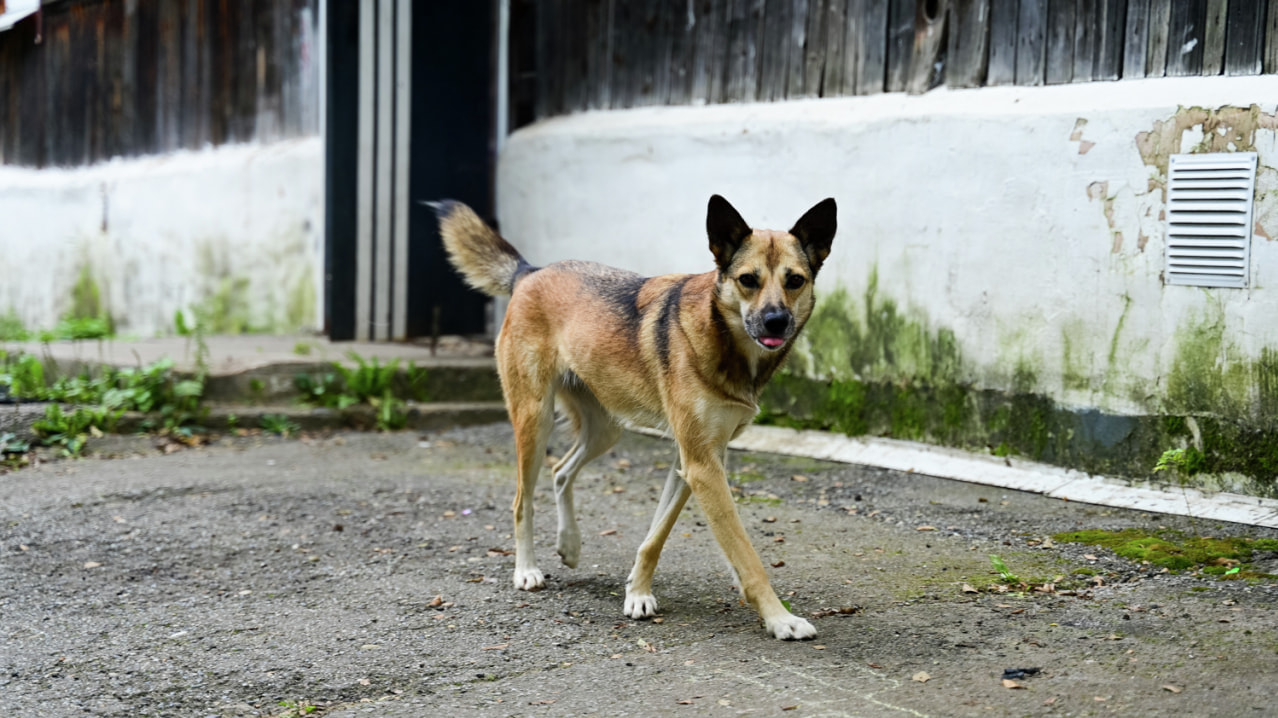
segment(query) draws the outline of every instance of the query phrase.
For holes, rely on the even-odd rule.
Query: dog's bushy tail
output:
[[[512,245],[495,232],[468,205],[452,200],[430,203],[435,210],[445,248],[451,262],[469,285],[494,297],[511,294],[516,281],[522,276],[534,270]]]

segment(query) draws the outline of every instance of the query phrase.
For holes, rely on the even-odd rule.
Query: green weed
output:
[[[1019,577],[1012,573],[1004,561],[998,555],[989,555],[990,562],[992,566],[1003,581],[1014,584],[1020,583]]]
[[[260,427],[266,432],[287,438],[296,435],[300,430],[300,426],[286,416],[281,414],[264,414],[260,420]]]
[[[54,403],[46,408],[45,416],[33,423],[33,430],[46,446],[62,446],[61,453],[65,456],[77,456],[81,453],[90,434],[99,435],[105,431],[111,431],[123,412],[109,409],[103,406],[93,407],[77,407],[69,412],[64,411],[61,405]]]

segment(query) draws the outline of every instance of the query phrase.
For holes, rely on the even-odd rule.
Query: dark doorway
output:
[[[368,3],[332,2],[327,4],[326,213],[326,252],[325,319],[331,339],[387,338],[401,340],[445,334],[478,334],[485,331],[488,298],[466,287],[445,260],[433,212],[423,202],[447,198],[463,201],[493,222],[495,8],[493,2],[425,3],[402,0],[364,0]],[[404,73],[408,72],[407,94],[402,90]]]
[[[436,332],[444,334],[473,334],[485,331],[487,297],[465,286],[446,260],[432,210],[418,200],[456,199],[469,205],[481,216],[493,224],[494,126],[494,70],[495,22],[493,2],[414,2],[413,17],[413,77],[410,182],[410,268],[408,288],[408,329],[410,336],[429,336]]]

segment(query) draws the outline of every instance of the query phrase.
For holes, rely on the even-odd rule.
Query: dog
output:
[[[596,263],[567,260],[536,268],[464,204],[449,200],[434,204],[446,253],[466,283],[492,296],[511,296],[494,352],[516,443],[518,484],[513,505],[516,552],[514,587],[531,592],[543,588],[545,579],[534,558],[533,495],[554,421],[556,401],[575,431],[575,444],[553,468],[558,517],[557,551],[566,567],[575,568],[580,557],[580,534],[574,512],[573,483],[582,467],[614,446],[626,424],[653,427],[671,433],[679,450],[660,498],[658,508],[625,586],[624,613],[632,619],[652,617],[658,610],[651,583],[660,552],[689,495],[694,495],[736,575],[737,584],[772,636],[786,640],[813,638],[816,631],[807,620],[791,614],[777,597],[736,510],[725,470],[727,446],[756,416],[759,393],[787,355],[814,308],[814,279],[829,254],[838,223],[836,201],[829,197],[809,209],[788,232],[752,229],[728,201],[716,194],[708,202],[706,227],[715,269],[702,274],[647,277]]]

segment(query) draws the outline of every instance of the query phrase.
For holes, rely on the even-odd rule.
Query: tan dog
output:
[[[558,514],[558,552],[566,566],[576,567],[580,551],[580,535],[574,513],[572,486],[581,467],[616,444],[624,422],[670,431],[680,450],[627,583],[624,613],[634,619],[652,617],[658,609],[651,582],[662,547],[690,493],[696,497],[749,602],[754,605],[772,635],[783,640],[814,637],[812,624],[790,613],[777,598],[736,511],[725,473],[726,447],[755,417],[759,392],[783,360],[814,307],[813,279],[828,255],[836,229],[836,202],[827,198],[805,213],[789,232],[751,229],[726,200],[715,194],[708,204],[707,231],[717,270],[697,275],[667,275],[649,278],[590,262],[566,261],[536,269],[464,204],[448,201],[435,204],[445,247],[453,264],[471,285],[493,296],[511,294],[495,353],[516,443],[519,482],[513,507],[516,544],[515,587],[524,590],[542,589],[545,580],[534,559],[532,496],[553,424],[556,396],[576,431],[576,443],[554,469]]]

